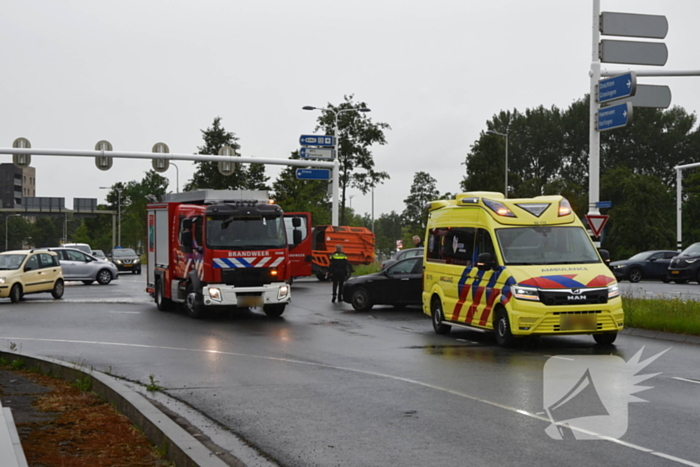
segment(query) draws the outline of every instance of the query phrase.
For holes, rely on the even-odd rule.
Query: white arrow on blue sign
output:
[[[636,89],[636,74],[633,72],[629,72],[621,75],[601,80],[598,84],[598,101],[601,103],[617,100],[635,95]]]
[[[605,131],[626,126],[632,118],[632,111],[633,107],[631,103],[627,102],[625,103],[601,108],[597,115],[597,125],[596,129],[599,131]]]
[[[334,137],[326,135],[300,135],[300,144],[303,146],[334,146]]]
[[[296,170],[296,178],[300,180],[329,180],[331,177],[331,173],[330,169],[300,169],[302,168]]]

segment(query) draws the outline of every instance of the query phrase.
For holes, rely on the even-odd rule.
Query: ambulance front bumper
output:
[[[285,283],[274,283],[266,285],[253,287],[235,287],[230,285],[220,284],[210,284],[202,288],[203,301],[205,306],[225,306],[248,307],[256,307],[275,304],[285,304],[289,302],[291,298],[291,289],[289,285]]]

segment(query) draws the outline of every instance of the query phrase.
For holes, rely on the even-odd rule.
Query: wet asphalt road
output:
[[[697,425],[700,420],[700,346],[622,335],[614,348],[600,349],[589,336],[544,339],[512,349],[498,349],[490,335],[458,330],[444,337],[433,333],[429,319],[416,308],[399,311],[383,306],[367,312],[355,312],[348,304],[330,304],[330,285],[313,280],[295,281],[292,304],[280,320],[272,320],[257,311],[235,313],[200,321],[191,320],[181,312],[159,312],[145,291],[145,276],[125,275],[109,286],[70,284],[62,301],[52,300],[49,294],[29,296],[24,302],[13,305],[6,299],[0,300],[0,346],[7,349],[13,342],[22,353],[62,359],[146,383],[152,375],[167,392],[230,428],[284,466],[400,466],[636,465],[700,465]],[[642,360],[669,349],[639,374],[662,373],[641,384],[653,388],[636,394],[649,402],[624,404],[624,410],[615,412],[615,424],[628,419],[628,427],[621,440],[553,440],[544,431],[550,425],[544,407],[545,364],[551,362],[567,365],[573,356],[617,355],[627,362],[643,347]],[[628,392],[619,372],[610,366],[596,384],[607,392]],[[585,410],[591,400],[578,397]],[[605,425],[598,425],[597,434],[605,434]]]

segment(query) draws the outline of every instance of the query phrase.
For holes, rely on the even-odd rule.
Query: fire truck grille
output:
[[[226,285],[230,285],[238,287],[250,287],[261,286],[272,282],[271,268],[226,268],[221,270],[222,280]]]

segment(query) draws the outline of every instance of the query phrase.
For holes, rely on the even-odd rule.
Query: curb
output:
[[[117,411],[124,415],[147,436],[150,442],[164,450],[166,459],[179,467],[229,467],[201,443],[148,401],[144,396],[130,389],[114,378],[95,370],[88,372],[82,370],[77,366],[70,366],[58,360],[34,357],[0,350],[0,356],[12,360],[19,358],[24,360],[27,368],[38,368],[40,372],[71,381],[89,376],[92,381],[92,391],[113,405]]]
[[[620,334],[647,338],[695,345],[700,345],[700,336],[696,336],[672,333],[668,332],[650,330],[639,328],[624,328],[620,333]]]

